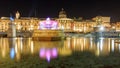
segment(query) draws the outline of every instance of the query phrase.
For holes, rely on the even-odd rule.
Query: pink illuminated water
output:
[[[50,61],[50,60],[57,57],[58,53],[56,48],[41,48],[39,54],[40,58],[46,59],[49,63]]]
[[[40,24],[40,29],[57,29],[58,25],[59,24],[55,21],[49,19],[51,18],[47,18],[45,21],[41,21]]]

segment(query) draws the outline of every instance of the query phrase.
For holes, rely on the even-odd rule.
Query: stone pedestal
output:
[[[32,37],[33,40],[36,40],[41,41],[39,40],[46,41],[56,41],[63,40],[65,37],[64,32],[61,30],[34,30]]]
[[[11,21],[9,24],[9,28],[7,33],[7,37],[16,37],[16,25]]]

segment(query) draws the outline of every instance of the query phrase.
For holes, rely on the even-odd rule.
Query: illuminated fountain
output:
[[[38,29],[49,29],[47,30],[52,29],[57,29],[58,25],[59,24],[55,21],[51,21],[50,18],[47,18],[46,21],[44,21],[40,22],[40,28]]]
[[[55,21],[49,19],[51,18],[47,18],[45,21],[41,21],[39,27],[39,29],[38,30],[34,30],[32,37],[33,40],[37,40],[37,41],[41,40],[46,41],[54,41],[63,40],[64,38],[64,34],[63,30],[58,29],[58,23]]]

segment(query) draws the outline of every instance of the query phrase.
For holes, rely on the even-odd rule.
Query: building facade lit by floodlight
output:
[[[97,26],[98,22],[96,21],[98,17],[96,17],[90,20],[84,20],[81,18],[69,18],[68,19],[67,14],[63,8],[59,13],[58,18],[49,18],[51,19],[57,22],[58,22],[58,29],[61,29],[65,31],[66,32],[72,32],[85,33],[89,32],[94,31],[93,27]],[[34,30],[39,29],[39,25],[43,23],[42,22],[46,20],[46,18],[42,18],[28,17],[21,17],[20,13],[17,11],[15,15],[17,16],[15,16],[16,18],[15,17],[14,22],[16,25],[16,30],[19,31],[30,31]],[[0,32],[5,32],[7,31],[9,27],[8,25],[10,21],[10,18],[8,17],[1,17],[0,22]],[[101,25],[102,23],[102,25],[107,27],[111,27],[110,22],[110,17],[102,17]]]

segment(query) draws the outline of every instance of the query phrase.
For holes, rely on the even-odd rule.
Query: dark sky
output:
[[[68,17],[72,18],[75,17],[83,17],[85,19],[90,19],[98,15],[105,16],[109,16],[111,17],[111,21],[113,22],[120,21],[120,3],[119,1],[111,0],[103,0],[99,1],[95,0],[1,0],[0,5],[0,17],[3,16],[9,16],[11,12],[13,15],[17,10],[21,13],[21,17],[22,16],[28,17],[35,16],[42,18],[51,17],[58,17],[58,14],[61,9],[61,8],[65,8],[64,9],[67,13]]]

